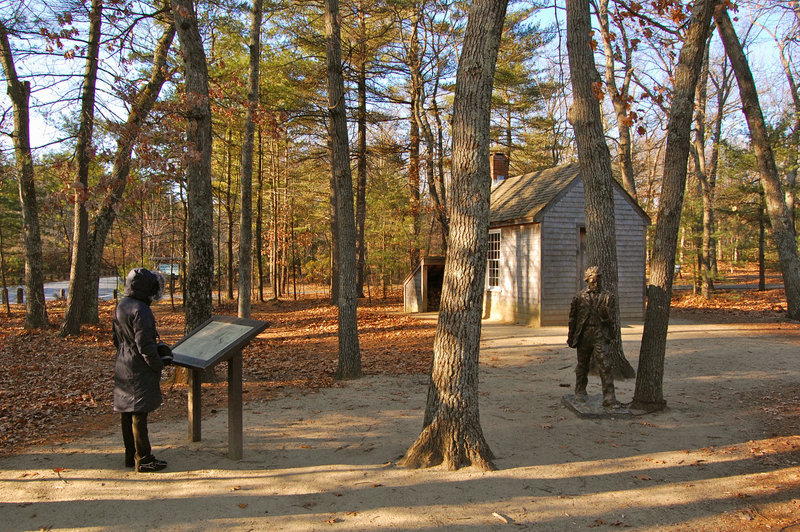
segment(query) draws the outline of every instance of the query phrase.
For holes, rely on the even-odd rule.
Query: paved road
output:
[[[120,281],[119,289],[121,290],[123,282],[116,277],[101,277],[99,281],[99,299],[106,300],[111,300],[113,297],[113,290],[118,287],[116,282]],[[44,283],[45,300],[54,300],[60,298],[63,289],[65,296],[68,292],[69,281],[57,281],[57,282]],[[16,297],[17,291],[20,286],[8,286],[10,297],[12,302],[16,302]]]

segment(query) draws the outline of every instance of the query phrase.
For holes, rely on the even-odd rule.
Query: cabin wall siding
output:
[[[501,228],[500,251],[500,286],[491,290],[487,288],[484,299],[484,318],[534,325],[539,325],[540,311],[540,277],[539,273],[540,251],[539,224],[527,224]]]
[[[566,191],[546,212],[542,218],[542,297],[542,325],[564,325],[568,323],[570,301],[580,288],[583,274],[579,265],[580,227],[585,227],[583,180],[576,180]],[[642,322],[644,315],[644,293],[646,242],[646,227],[645,222],[626,197],[615,187],[614,191],[615,213],[615,224],[617,244],[618,286],[620,313],[620,321],[628,323]]]

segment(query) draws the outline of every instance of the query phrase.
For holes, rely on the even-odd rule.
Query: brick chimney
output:
[[[509,160],[506,154],[502,152],[495,152],[490,154],[490,167],[491,181],[492,185],[495,185],[507,178],[509,169]]]

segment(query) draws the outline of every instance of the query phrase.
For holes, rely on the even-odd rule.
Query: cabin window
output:
[[[488,285],[489,289],[499,288],[500,284],[499,274],[500,270],[500,243],[501,235],[500,230],[489,231],[488,240],[488,263],[487,267]]]

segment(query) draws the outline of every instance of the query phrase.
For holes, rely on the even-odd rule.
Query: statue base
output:
[[[610,419],[629,418],[646,414],[647,411],[631,409],[622,403],[612,407],[603,407],[603,394],[592,394],[578,399],[574,394],[567,394],[562,397],[562,403],[569,409],[581,418],[600,419]]]

